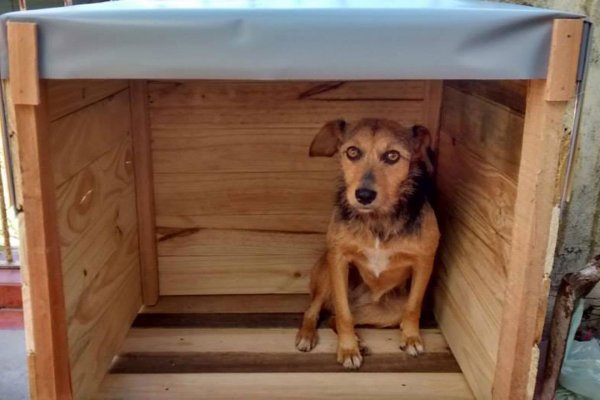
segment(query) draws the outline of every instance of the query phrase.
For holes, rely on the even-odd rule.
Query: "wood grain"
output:
[[[550,102],[545,100],[547,85],[545,81],[530,81],[523,138],[523,144],[514,214],[514,220],[506,294],[503,312],[502,327],[494,385],[494,399],[522,398],[533,394],[527,392],[530,372],[535,376],[535,371],[529,371],[532,366],[532,353],[538,350],[536,348],[540,333],[537,320],[533,316],[545,314],[547,292],[543,288],[545,263],[549,253],[553,254],[556,241],[550,234],[553,210],[557,206],[559,190],[557,186],[558,167],[564,133],[562,122],[567,102],[554,101]]]
[[[50,124],[50,137],[51,151],[55,159],[54,172],[54,184],[59,186],[72,177],[92,162],[131,135],[131,128],[129,108],[129,95],[127,91],[122,91],[117,94],[59,119]]]
[[[268,295],[241,295],[211,296],[207,295],[203,296],[161,296],[155,306],[147,306],[142,309],[141,313],[196,313],[200,314],[213,313],[300,313],[304,312],[309,303],[309,297],[304,294],[293,295],[287,294],[283,295],[273,294]]]
[[[190,256],[168,257],[160,257],[159,262],[159,274],[161,293],[165,295],[215,294],[306,293],[308,289],[309,275],[313,262],[317,260],[318,256],[314,256],[314,261],[302,255],[278,256],[269,256],[259,255],[243,257],[243,262],[240,256],[204,257]]]
[[[87,398],[95,391],[141,304],[140,295],[139,256],[131,159],[131,139],[127,136],[121,142],[63,184],[57,189],[58,223],[63,253],[63,270],[68,328],[69,350],[72,369],[73,389],[77,398]]]
[[[462,375],[457,373],[379,373],[375,374],[345,373],[291,373],[287,374],[269,373],[232,374],[228,373],[209,374],[113,374],[108,376],[99,392],[93,399],[112,400],[122,399],[135,400],[149,400],[172,399],[190,400],[198,398],[198,393],[203,393],[208,398],[217,400],[222,399],[241,398],[252,400],[273,397],[284,400],[299,400],[312,398],[329,399],[353,399],[360,400],[368,398],[405,400],[425,400],[436,399],[459,400],[474,399]]]
[[[309,271],[324,250],[325,241],[324,234],[270,232],[231,230],[214,230],[200,229],[169,232],[159,240],[159,271],[161,290],[164,295],[185,294],[225,294],[306,292]]]
[[[155,134],[153,141],[153,160],[156,174],[188,173],[197,171],[232,172],[301,171],[335,171],[339,167],[336,158],[308,158],[308,148],[318,129],[314,127],[302,128],[282,128],[211,129],[210,132],[203,133],[194,128],[178,130],[178,136],[166,137],[160,136],[160,131]]]
[[[426,95],[425,81],[353,81],[349,82],[339,81],[317,82],[255,81],[225,81],[213,80],[211,81],[153,81],[149,82],[150,105],[157,108],[176,105],[198,105],[218,101],[225,101],[233,103],[253,103],[305,100],[345,100],[349,101],[373,99],[407,101],[424,99]]]
[[[446,85],[444,90],[438,158],[437,191],[438,217],[442,231],[437,282],[434,291],[435,314],[464,373],[477,398],[491,399],[497,356],[500,350],[499,343],[508,272],[507,267],[510,258],[513,226],[523,127],[523,116],[504,104],[496,101],[499,96],[481,87],[463,84],[460,89]]]
[[[344,368],[333,361],[333,355],[313,353],[303,354],[299,352],[283,354],[257,353],[248,358],[248,352],[238,353],[131,353],[119,355],[111,369],[111,373],[115,374],[196,373],[263,373],[267,372],[288,373],[310,372],[314,373],[345,372]],[[365,362],[361,369],[362,373],[383,373],[396,372],[411,373],[415,372],[454,373],[460,373],[460,368],[450,353],[424,353],[415,358],[402,353],[398,354],[389,354],[369,354],[365,356]]]
[[[131,81],[130,85],[131,99],[131,121],[133,136],[134,166],[135,176],[136,201],[137,207],[140,256],[143,303],[149,305],[154,304],[158,301],[159,287],[155,222],[155,210],[152,155],[151,142],[151,133],[149,128],[148,101],[147,81]]]
[[[8,21],[6,24],[6,31],[8,47],[8,62],[9,66],[11,97],[14,104],[25,105],[39,105],[41,99],[40,92],[38,64],[38,51],[37,24],[29,22],[22,22]]]
[[[308,158],[308,147],[319,128],[328,120],[340,118],[354,120],[364,117],[382,117],[398,120],[407,124],[431,122],[435,117],[425,103],[437,93],[425,81],[361,82],[307,82],[159,81],[149,83],[149,106],[152,137],[157,228],[159,236],[206,230],[204,241],[211,235],[217,235],[223,244],[203,242],[182,248],[175,254],[164,254],[170,242],[159,243],[159,263],[161,294],[271,293],[306,292],[307,274],[321,246],[322,236],[315,236],[308,249],[301,234],[324,233],[329,222],[338,172],[337,159]],[[251,245],[239,242],[239,236],[256,237]],[[228,230],[227,236],[214,230]],[[240,273],[245,279],[235,279]]]
[[[492,399],[492,384],[494,377],[494,359],[489,356],[489,352],[481,340],[479,340],[480,332],[464,314],[465,305],[470,304],[465,301],[465,293],[457,292],[454,287],[448,288],[443,278],[436,281],[434,311],[441,329],[470,387],[476,399]]]
[[[128,82],[124,80],[101,80],[95,79],[91,80],[47,80],[48,95],[51,100],[48,106],[49,120],[53,121],[124,90],[128,88]]]
[[[577,73],[584,21],[583,19],[555,19],[553,24],[547,79],[545,94],[545,101],[568,101],[574,96]]]
[[[87,399],[92,397],[106,373],[114,356],[118,351],[127,333],[128,328],[141,305],[141,288],[139,276],[139,267],[136,258],[135,262],[117,276],[113,276],[115,283],[106,287],[114,291],[108,294],[96,297],[97,302],[90,303],[88,310],[93,309],[92,314],[86,317],[91,321],[96,322],[88,325],[87,334],[72,344],[72,358],[74,366],[72,373],[73,379],[74,392],[77,398]],[[103,300],[107,302],[103,304],[98,302]]]
[[[7,26],[10,78],[10,97],[7,104],[9,112],[8,125],[16,140],[18,150],[19,172],[16,177],[20,204],[22,211],[19,220],[21,250],[21,265],[25,333],[29,382],[29,394],[32,399],[72,399],[71,381],[61,269],[61,258],[57,232],[54,188],[52,184],[52,160],[48,148],[48,124],[46,87],[38,80],[37,43],[37,30],[35,24],[9,22]]]
[[[472,95],[491,102],[504,106],[516,113],[521,115],[525,114],[526,104],[527,85],[528,81],[524,80],[450,80],[444,81],[444,85],[455,89],[467,94]]]
[[[296,334],[296,328],[257,328],[251,329],[231,328],[191,329],[163,328],[143,328],[130,330],[120,352],[125,353],[137,353],[149,351],[156,352],[210,352],[285,353],[295,353],[294,339]],[[380,329],[358,328],[357,333],[368,347],[371,354],[387,353],[402,354],[398,348],[399,342],[398,330],[392,329]],[[442,352],[449,353],[446,342],[438,330],[423,330],[422,336],[424,341],[424,345],[428,352],[438,353]],[[319,345],[312,350],[313,354],[324,353],[335,354],[337,346],[337,336],[330,328],[319,330]]]
[[[193,217],[200,216],[212,218],[219,217],[221,226],[228,223],[235,227],[234,222],[247,216],[253,218],[258,215],[266,217],[275,216],[285,222],[289,216],[297,216],[317,218],[322,222],[309,230],[313,232],[324,232],[328,223],[333,205],[337,176],[337,172],[311,172],[307,171],[215,174],[208,172],[196,173],[155,175],[156,212],[160,221],[160,216],[170,216]],[[206,226],[188,226],[192,228],[202,228]],[[160,224],[158,229],[169,228]],[[260,230],[260,226],[254,225],[256,230]],[[260,220],[253,220],[259,224]]]

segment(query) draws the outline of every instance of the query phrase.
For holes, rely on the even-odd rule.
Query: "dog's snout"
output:
[[[373,202],[377,196],[377,192],[370,189],[360,188],[355,191],[355,196],[359,203],[364,204],[362,205],[367,205]]]

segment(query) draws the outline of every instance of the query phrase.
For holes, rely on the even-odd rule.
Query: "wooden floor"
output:
[[[368,396],[380,399],[473,399],[472,395],[456,362],[439,330],[431,326],[423,330],[426,353],[416,358],[409,356],[398,349],[398,333],[396,329],[357,329],[365,350],[364,364],[359,372],[347,372],[335,362],[336,335],[324,322],[320,325],[318,346],[310,353],[299,353],[294,346],[294,339],[307,299],[302,295],[261,295],[257,296],[183,296],[162,298],[157,306],[143,310],[136,320],[95,399],[145,399],[294,399],[325,398],[364,399]]]

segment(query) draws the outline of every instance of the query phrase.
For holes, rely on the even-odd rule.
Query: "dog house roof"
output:
[[[273,79],[531,79],[545,78],[553,18],[578,18],[582,16],[552,10],[474,0],[123,0],[96,4],[9,13],[2,16],[1,64],[3,77],[7,77],[6,21],[31,21],[39,25],[40,74],[42,78]]]

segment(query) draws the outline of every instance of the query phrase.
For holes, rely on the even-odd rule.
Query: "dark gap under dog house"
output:
[[[574,90],[584,23],[581,16],[528,7],[473,1],[319,1],[282,2],[226,1],[125,1],[3,15],[2,73],[17,205],[22,208],[26,324],[32,396],[39,399],[355,398],[458,399],[530,399],[537,370],[537,349],[547,298],[546,284],[559,222],[558,205],[564,161],[569,150],[561,119]],[[427,126],[434,135],[437,155],[437,212],[443,235],[430,297],[433,317],[423,331],[427,353],[414,359],[397,349],[397,330],[362,329],[361,333],[370,351],[360,372],[347,373],[334,362],[335,335],[324,325],[319,346],[310,355],[296,352],[293,338],[307,300],[308,272],[322,250],[338,172],[335,159],[309,159],[306,149],[321,124],[336,118],[378,117]]]

